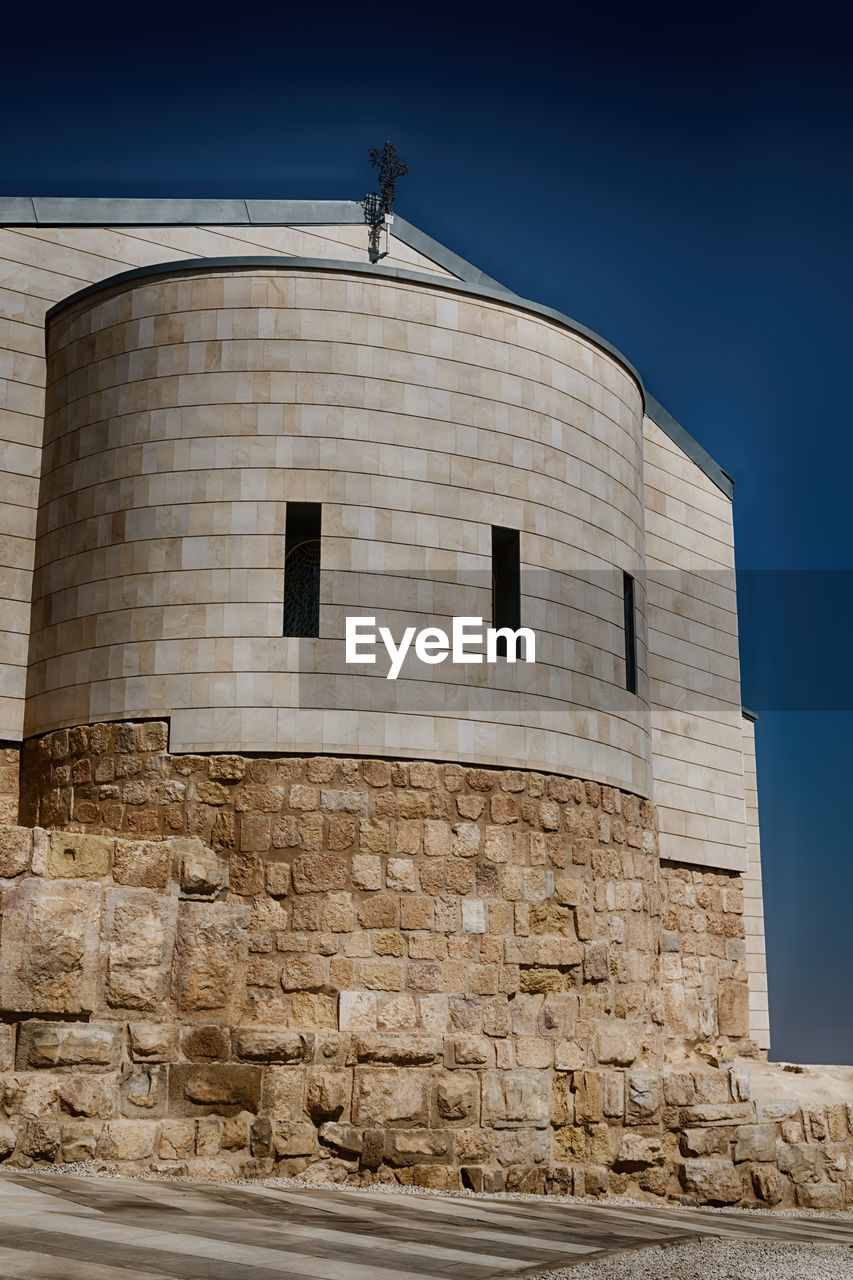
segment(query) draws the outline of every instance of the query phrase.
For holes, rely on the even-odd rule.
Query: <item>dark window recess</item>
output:
[[[635,611],[635,580],[629,573],[623,572],[623,581],[624,627],[626,676],[626,687],[629,692],[636,694],[637,690],[637,667],[636,644]]]
[[[495,629],[510,628],[515,632],[521,625],[520,578],[520,531],[497,526],[492,526],[492,624]],[[505,658],[507,651],[506,637],[498,637],[496,653]]]
[[[288,502],[286,510],[285,563],[284,568],[284,606],[283,635],[289,637],[317,637],[319,632],[321,546],[321,503],[292,503]]]

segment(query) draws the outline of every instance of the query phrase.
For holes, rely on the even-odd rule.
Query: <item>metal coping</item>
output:
[[[758,714],[743,706],[741,709],[743,719],[744,719],[751,723],[757,722],[758,718]]]
[[[260,226],[307,225],[358,225],[364,222],[363,206],[357,201],[122,198],[0,197],[0,226],[34,226],[245,225]],[[552,320],[580,334],[618,360],[636,380],[644,396],[645,412],[730,500],[734,496],[734,482],[704,448],[647,391],[638,370],[615,347],[587,327],[556,310],[520,297],[395,213],[392,235],[457,277],[443,285],[512,304]],[[269,266],[353,271],[440,286],[443,278],[386,266],[321,259],[285,258],[262,256],[184,260],[123,272],[71,295],[48,311],[48,319],[62,309],[99,291],[148,276],[208,269],[236,269]]]

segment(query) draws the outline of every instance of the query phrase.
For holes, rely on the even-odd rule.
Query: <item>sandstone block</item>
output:
[[[772,1124],[739,1126],[736,1132],[735,1139],[734,1160],[738,1162],[746,1160],[760,1162],[773,1161],[776,1156],[776,1126]]]
[[[582,900],[583,892],[583,886],[579,880],[567,877],[563,877],[556,880],[554,888],[554,895],[557,901],[562,905],[573,907],[579,906]]]
[[[230,1044],[228,1035],[225,1029],[215,1024],[194,1024],[181,1030],[181,1047],[183,1055],[191,1061],[201,1061],[224,1060],[230,1056]]]
[[[584,944],[584,979],[588,982],[598,982],[607,980],[610,975],[610,950],[608,944],[602,941],[591,941]]]
[[[440,1037],[421,1033],[414,1032],[394,1034],[390,1033],[356,1037],[354,1044],[355,1055],[358,1062],[378,1063],[391,1063],[401,1066],[423,1065],[435,1062],[440,1058],[442,1051],[442,1041]]]
[[[749,1000],[748,987],[745,981],[740,982],[721,980],[718,989],[718,1022],[720,1034],[724,1036],[742,1037],[749,1035]]]
[[[167,1096],[167,1068],[161,1065],[135,1064],[123,1067],[119,1088],[119,1111],[121,1115],[130,1118],[144,1118],[149,1119],[161,1116],[165,1112]]]
[[[107,945],[105,995],[109,1006],[151,1012],[161,1007],[168,995],[175,923],[177,916],[177,901],[159,893],[141,889],[106,889],[104,901],[104,935]]]
[[[348,933],[353,931],[355,921],[352,896],[349,892],[329,892],[322,900],[320,910],[320,926],[323,931],[336,933]]]
[[[427,1127],[429,1120],[430,1075],[428,1071],[412,1068],[402,1072],[394,1069],[375,1067],[358,1067],[355,1071],[353,1098],[353,1122],[364,1127],[377,1128],[388,1126]]]
[[[85,1162],[93,1159],[96,1155],[100,1128],[94,1125],[71,1124],[61,1126],[61,1148],[60,1157],[63,1162],[68,1163]]]
[[[47,865],[47,876],[57,879],[102,877],[109,873],[113,839],[77,832],[55,831],[50,833]]]
[[[171,1062],[177,1057],[178,1047],[178,1028],[177,1024],[159,1023],[131,1023],[128,1028],[131,1056],[136,1060],[159,1062]]]
[[[651,1165],[662,1164],[666,1158],[661,1139],[645,1137],[635,1133],[626,1133],[620,1144],[616,1160],[616,1166],[637,1169]]]
[[[273,1065],[264,1068],[261,1111],[274,1121],[303,1122],[303,1100],[305,1080],[304,1068]]]
[[[104,1126],[98,1145],[98,1154],[103,1160],[134,1161],[150,1159],[154,1154],[158,1126],[150,1122],[130,1120],[113,1120]]]
[[[17,1155],[29,1157],[30,1159],[50,1162],[54,1161],[59,1151],[61,1140],[61,1130],[59,1124],[51,1121],[34,1120],[26,1123],[18,1139]]]
[[[329,813],[342,813],[366,816],[368,809],[368,796],[366,792],[351,790],[324,790],[320,793],[320,807],[322,811]]]
[[[552,1042],[538,1037],[523,1037],[516,1040],[515,1045],[516,1066],[523,1068],[530,1068],[547,1069],[553,1065],[554,1051]]]
[[[406,1129],[393,1131],[387,1135],[385,1159],[388,1164],[398,1167],[404,1167],[417,1164],[448,1160],[452,1152],[453,1144],[453,1133],[447,1130]]]
[[[117,1066],[121,1048],[121,1026],[117,1024],[42,1022],[33,1020],[22,1023],[19,1029],[17,1056],[17,1070],[27,1070],[79,1065]]]
[[[173,1064],[169,1070],[169,1110],[173,1115],[188,1116],[213,1112],[227,1116],[243,1111],[258,1114],[261,1093],[261,1068],[253,1065],[231,1063]]]
[[[341,991],[339,999],[339,1026],[342,1031],[375,1031],[377,1024],[377,995],[373,992],[351,991]]]
[[[462,1122],[473,1123],[476,1119],[476,1110],[479,1091],[476,1075],[470,1072],[454,1071],[443,1074],[436,1083],[436,1109],[439,1117],[446,1122]]]
[[[686,1191],[697,1196],[701,1204],[735,1204],[741,1199],[743,1192],[740,1176],[729,1161],[715,1158],[700,1158],[686,1160],[681,1170],[682,1183]]]
[[[316,852],[302,853],[294,860],[292,870],[292,879],[294,890],[298,893],[327,892],[347,888],[348,861],[341,856]]]
[[[128,886],[161,889],[168,886],[171,874],[171,849],[169,841],[139,841],[119,839],[115,843],[113,862],[113,878],[116,883]]]
[[[626,1071],[626,1123],[631,1124],[647,1123],[657,1118],[662,1104],[662,1087],[661,1076],[657,1073],[644,1070]]]
[[[555,1070],[560,1071],[577,1071],[582,1070],[584,1063],[584,1052],[575,1040],[568,1039],[555,1042]]]
[[[461,822],[453,825],[452,852],[454,856],[464,858],[472,858],[479,856],[481,840],[481,832],[479,827],[473,823],[467,822]]]
[[[693,1076],[689,1071],[682,1072],[668,1071],[663,1074],[664,1101],[666,1105],[680,1107],[693,1105],[696,1101],[696,1092]]]
[[[59,1088],[59,1099],[62,1110],[73,1116],[107,1119],[114,1114],[115,1078],[110,1076],[80,1075],[65,1078]]]
[[[451,851],[451,829],[449,824],[445,821],[433,819],[426,819],[423,825],[423,847],[425,856],[437,858],[447,858]]]
[[[480,899],[463,898],[461,902],[462,918],[462,932],[466,934],[482,934],[486,933],[485,903]]]
[[[249,907],[224,902],[208,903],[185,901],[180,905],[174,954],[172,989],[178,1007],[186,1013],[227,1008],[242,986],[248,954]]]
[[[352,880],[354,888],[370,891],[380,890],[382,886],[382,864],[380,856],[360,854],[352,856]]]
[[[210,757],[208,761],[208,775],[211,780],[229,783],[241,781],[245,774],[245,762],[240,756],[228,755]]]
[[[157,1151],[158,1158],[166,1160],[179,1160],[184,1159],[194,1154],[195,1144],[195,1124],[191,1121],[180,1121],[172,1120],[164,1123],[161,1128]]]
[[[821,1164],[821,1149],[818,1145],[802,1143],[789,1144],[779,1141],[776,1148],[776,1161],[780,1171],[788,1175],[796,1185],[818,1181]]]
[[[310,1073],[307,1083],[306,1094],[306,1110],[315,1124],[325,1121],[338,1120],[349,1106],[352,1086],[351,1073],[339,1070],[333,1071],[318,1070]]]
[[[755,1099],[755,1106],[756,1119],[759,1123],[770,1122],[780,1122],[798,1117],[800,1112],[800,1104],[798,1100],[792,1099]]]
[[[0,825],[0,878],[11,878],[22,874],[29,868],[33,845],[33,834],[31,828],[9,825]]]
[[[195,784],[195,793],[198,800],[203,804],[213,806],[220,806],[230,803],[230,797],[227,788],[219,782],[205,781]]]
[[[361,1154],[363,1147],[363,1137],[361,1132],[352,1125],[331,1121],[321,1124],[319,1131],[319,1138],[322,1143],[338,1151],[351,1156]]]
[[[325,993],[309,992],[296,992],[291,995],[291,1021],[293,1025],[304,1027],[337,1027],[337,1012],[336,997]]]
[[[317,991],[328,985],[328,962],[323,956],[312,954],[295,954],[287,957],[282,970],[281,985],[285,991]]]
[[[611,1020],[600,1024],[596,1030],[593,1053],[599,1063],[623,1066],[630,1066],[636,1059],[639,1054],[641,1045],[641,1029],[621,1020]]]
[[[235,1031],[233,1035],[234,1054],[238,1058],[251,1061],[263,1061],[281,1063],[310,1061],[314,1051],[314,1037],[305,1033],[275,1029],[243,1028]]]
[[[753,1189],[757,1198],[771,1205],[779,1204],[784,1194],[784,1179],[774,1167],[757,1165],[752,1169],[751,1174]]]
[[[0,1121],[0,1162],[8,1158],[14,1150],[17,1142],[17,1136],[12,1127],[3,1121]]]
[[[720,1125],[749,1124],[755,1121],[755,1107],[750,1103],[714,1103],[683,1108],[680,1113],[681,1127]]]
[[[142,753],[167,751],[168,745],[168,724],[162,721],[148,721],[134,725],[133,730],[133,741],[135,750]]]
[[[181,894],[191,897],[213,897],[229,884],[229,865],[225,859],[206,848],[198,839],[173,839],[170,843],[173,855],[179,860]]]
[[[6,1024],[0,1024],[0,1073],[12,1070],[14,1065],[14,1029],[12,1025]]]
[[[0,949],[0,1007],[20,1011],[75,1013],[91,1011],[94,1005],[99,965],[98,943],[101,908],[100,885],[69,882],[44,883],[30,878],[6,891]]]
[[[683,1155],[691,1156],[729,1155],[729,1138],[725,1131],[715,1128],[684,1129],[680,1136],[680,1149]]]
[[[398,898],[392,894],[378,893],[365,898],[360,905],[358,911],[358,921],[363,929],[391,929],[397,924],[398,916]]]
[[[797,1186],[796,1191],[797,1204],[802,1207],[814,1210],[826,1211],[839,1210],[845,1208],[844,1187],[843,1183],[821,1182],[804,1183]]]
[[[289,892],[291,876],[289,863],[268,863],[265,868],[265,885],[267,893],[276,898],[286,897]]]
[[[545,1128],[549,1124],[550,1094],[549,1082],[546,1074],[533,1070],[486,1070],[482,1080],[482,1112],[483,1122],[497,1129],[523,1127]]]
[[[418,1018],[417,1009],[413,997],[404,994],[387,1001],[378,1011],[377,1020],[377,1025],[380,1031],[400,1031],[412,1029],[417,1025]]]
[[[399,858],[393,857],[388,859],[386,867],[386,884],[389,889],[409,893],[417,893],[420,888],[420,883],[417,863],[409,858]]]

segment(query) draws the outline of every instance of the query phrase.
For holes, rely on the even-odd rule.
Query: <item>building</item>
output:
[[[390,1133],[383,1152],[394,1168],[515,1166],[505,1153],[466,1151],[409,1152],[400,1134],[470,1114],[461,1080],[482,1079],[469,1135],[534,1133],[521,1169],[555,1164],[540,1142],[544,1084],[599,1068],[615,1077],[661,1072],[669,1054],[769,1045],[753,727],[740,702],[731,479],[647,392],[636,369],[606,341],[561,314],[516,296],[397,216],[377,262],[359,203],[268,201],[56,200],[0,199],[5,406],[0,444],[0,589],[3,593],[0,719],[11,848],[1,1009],[22,1022],[12,1052],[19,1070],[31,1067],[44,1033],[64,1064],[59,1017],[102,1019],[112,1067],[129,1056],[152,1090],[150,1062],[165,1063],[153,1114],[198,1118],[205,1104],[182,1090],[196,1060],[232,1058],[233,1110],[258,1114],[259,1062],[308,1062],[308,1050],[270,1046],[279,1032],[378,1036],[364,1051],[372,1072],[339,1107],[327,1072],[276,1153],[305,1164],[322,1122]],[[536,664],[404,665],[394,682],[384,666],[345,662],[345,619],[357,613],[399,632],[468,615],[535,630]],[[70,901],[86,942],[69,981],[44,978],[22,940],[39,910],[67,927]],[[411,1065],[400,1119],[381,1118],[384,1061]],[[660,1097],[648,1111],[589,1106],[589,1123],[659,1123]],[[418,1094],[436,1035],[449,1072],[431,1103]],[[228,1025],[232,1047],[203,1052],[190,1039]],[[123,948],[107,930],[128,930],[149,911],[153,924]],[[149,1030],[165,1018],[183,1046]],[[409,1038],[396,1060],[381,1036]],[[124,1017],[128,1041],[109,1038]]]

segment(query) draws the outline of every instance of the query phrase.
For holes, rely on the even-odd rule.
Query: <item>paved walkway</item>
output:
[[[687,1209],[494,1200],[378,1193],[194,1184],[8,1173],[0,1177],[0,1275],[5,1280],[405,1280],[511,1278],[652,1244],[673,1244],[705,1235],[853,1245],[853,1220],[704,1213]]]

